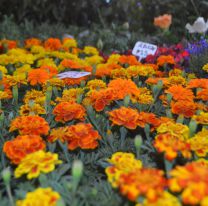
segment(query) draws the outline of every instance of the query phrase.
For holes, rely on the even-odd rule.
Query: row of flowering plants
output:
[[[0,168],[2,172],[0,180],[0,205],[23,206],[62,206],[66,205],[81,206],[93,205],[106,206],[126,205],[145,206],[208,206],[208,198],[208,81],[206,77],[208,72],[208,61],[195,73],[188,70],[190,63],[190,51],[186,50],[179,44],[169,48],[160,47],[154,56],[149,56],[140,63],[135,56],[128,54],[113,54],[106,56],[99,52],[95,47],[87,46],[79,48],[75,39],[67,38],[62,40],[51,38],[43,41],[33,38],[25,40],[23,47],[18,45],[18,41],[4,40],[0,41],[0,147],[1,151],[0,160]],[[79,72],[77,76],[69,76],[69,71]]]

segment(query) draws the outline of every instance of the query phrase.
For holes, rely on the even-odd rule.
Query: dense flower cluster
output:
[[[104,54],[96,48],[91,46],[79,47],[75,39],[71,37],[61,39],[49,38],[44,41],[34,38],[25,40],[23,48],[19,46],[18,41],[6,40],[0,41],[3,49],[0,58],[0,115],[2,154],[2,167],[12,164],[12,173],[17,185],[13,189],[15,198],[17,206],[55,206],[62,195],[63,201],[70,199],[74,203],[80,204],[73,197],[82,196],[84,190],[80,192],[75,190],[84,189],[83,184],[94,189],[85,192],[91,197],[91,193],[101,194],[107,180],[117,192],[125,198],[138,206],[184,206],[188,205],[199,206],[208,206],[208,182],[207,178],[208,170],[208,81],[206,77],[208,70],[208,62],[203,62],[197,72],[190,72],[192,57],[206,56],[207,48],[207,39],[188,45],[186,50],[182,44],[175,45],[168,47],[159,47],[154,55],[149,55],[140,61],[130,53],[113,53],[109,55]],[[171,16],[166,15],[155,18],[154,24],[167,31],[171,23]],[[79,164],[78,169],[70,162],[76,159],[82,159],[85,172]],[[29,191],[38,188],[32,192],[28,192],[25,197],[18,190],[26,185],[25,190]],[[95,184],[100,184],[100,188],[94,190]],[[40,188],[49,184],[52,188]],[[64,192],[59,194],[51,189]],[[82,183],[82,174],[84,179]]]

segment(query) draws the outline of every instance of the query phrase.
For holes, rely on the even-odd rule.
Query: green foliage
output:
[[[199,15],[208,18],[207,10],[208,6],[207,1],[203,0],[157,0],[153,1],[147,0],[108,0],[110,1],[102,0],[88,0],[84,1],[80,0],[62,0],[58,1],[54,0],[39,0],[35,1],[29,0],[2,0],[0,3],[0,19],[3,20],[5,15],[9,16],[13,15],[15,21],[18,25],[25,23],[25,19],[30,22],[34,23],[35,27],[40,25],[44,22],[51,24],[63,24],[68,27],[68,25],[78,25],[87,28],[91,28],[94,24],[98,24],[105,28],[109,27],[112,23],[116,25],[121,25],[126,22],[128,22],[130,27],[130,31],[138,32],[151,33],[156,31],[156,29],[153,25],[154,16],[155,17],[165,13],[170,13],[173,17],[173,24],[171,30],[175,35],[184,35],[184,27],[187,22],[193,22]],[[57,33],[59,30],[54,29]]]

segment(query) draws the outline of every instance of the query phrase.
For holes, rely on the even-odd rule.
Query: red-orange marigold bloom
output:
[[[165,93],[168,93],[172,95],[173,99],[177,101],[180,100],[192,101],[194,97],[194,96],[193,92],[189,89],[185,88],[180,85],[174,85],[169,88],[170,89],[165,90]]]
[[[140,112],[138,116],[137,125],[140,127],[144,128],[146,124],[149,124],[153,126],[153,128],[158,127],[160,124],[160,119],[156,117],[154,113]]]
[[[180,151],[185,158],[190,158],[191,156],[190,148],[190,144],[183,140],[177,136],[172,135],[169,133],[164,133],[166,134],[161,134],[157,135],[154,142],[154,146],[159,153],[164,152],[165,158],[170,161],[171,161],[177,157],[178,153]]]
[[[174,65],[175,63],[174,57],[170,55],[164,56],[166,55],[162,55],[158,57],[157,61],[157,65],[160,66],[164,66],[165,64],[169,64]]]
[[[132,80],[122,79],[118,78],[118,79],[113,80],[112,79],[108,85],[108,87],[113,89],[114,91],[115,99],[122,99],[126,97],[124,96],[135,94],[135,92],[140,92],[137,86]]]
[[[105,64],[101,64],[97,65],[95,76],[97,77],[110,76],[111,72],[115,69],[121,68],[121,66],[115,63],[107,63]]]
[[[187,88],[199,88],[208,89],[208,79],[192,79],[188,84]]]
[[[112,121],[113,125],[116,125],[123,126],[129,129],[136,129],[137,125],[138,117],[138,111],[134,109],[130,108],[122,107],[121,108],[113,110],[113,111],[108,112],[110,121]]]
[[[26,39],[24,43],[26,48],[31,48],[33,46],[37,46],[42,44],[41,40],[40,40],[36,38],[28,38],[30,39]]]
[[[55,142],[57,140],[61,140],[59,141],[63,142],[67,139],[67,135],[68,127],[58,127],[60,128],[55,128],[51,130],[50,134],[47,139],[48,139],[49,142]]]
[[[85,108],[81,105],[74,102],[61,102],[54,108],[53,113],[55,116],[55,120],[59,122],[64,122],[62,123],[73,120],[76,120],[74,119],[83,121],[86,115]]]
[[[79,62],[72,60],[68,59],[64,59],[61,63],[62,66],[66,68],[77,69],[81,69],[83,67]]]
[[[90,95],[90,100],[92,104],[92,105],[95,109],[95,110],[99,112],[99,111],[103,111],[105,107],[105,106],[110,105],[110,104],[114,98],[113,92],[112,89],[110,89],[106,88],[108,89],[103,89],[99,91],[93,91]]]
[[[192,117],[195,113],[197,109],[196,104],[192,101],[186,101],[180,100],[182,101],[172,102],[171,103],[171,112],[174,114],[180,115],[184,115],[184,117],[188,118]]]
[[[83,76],[85,77],[75,78],[77,79],[73,78],[65,78],[63,79],[64,83],[65,84],[69,86],[75,85],[79,85],[80,83],[88,78],[87,76]]]
[[[97,140],[102,138],[101,137],[97,131],[93,129],[92,125],[88,123],[89,124],[83,123],[78,123],[78,124],[70,126],[68,128],[66,141],[68,142],[68,148],[71,150],[73,150],[79,147],[82,149],[95,149],[98,145],[98,144]]]
[[[204,101],[208,101],[208,87],[207,89],[203,89],[203,90],[197,92],[196,99],[200,99]]]
[[[136,57],[132,55],[122,55],[121,57],[120,55],[119,62],[122,64],[135,65],[139,65],[142,63],[138,62],[138,61]]]
[[[61,41],[59,39],[55,38],[51,38],[47,39],[44,43],[45,50],[46,49],[52,51],[56,50],[60,50],[62,46]]]
[[[163,175],[163,171],[157,169],[149,168],[144,168],[136,170],[125,174],[121,174],[120,178],[118,182],[119,187],[120,191],[123,195],[127,196],[129,200],[134,201],[136,201],[140,196],[144,196],[151,202],[153,202],[157,200],[162,194],[167,184],[167,182]]]
[[[8,141],[4,143],[3,150],[6,154],[7,157],[15,164],[19,164],[22,159],[28,154],[41,150],[45,149],[46,146],[45,143],[40,136],[36,135],[24,135],[20,136],[20,135],[15,138],[15,139]]]
[[[197,161],[195,162],[188,163],[184,166],[177,166],[171,171],[170,172],[171,177],[169,181],[169,186],[171,191],[175,192],[179,192],[182,191],[182,200],[185,205],[201,205],[205,206],[207,204],[199,204],[206,200],[208,196],[208,165],[203,163],[202,161]]]
[[[27,135],[25,134],[32,135],[47,135],[49,130],[50,129],[48,124],[46,120],[43,118],[39,116],[20,116],[16,118],[11,122],[10,129],[9,131],[11,132],[15,130],[19,130],[19,133],[22,135]]]
[[[29,81],[32,86],[33,84],[33,86],[38,84],[42,84],[46,83],[46,81],[50,78],[49,74],[50,73],[42,69],[34,69],[28,72],[28,81]]]
[[[41,69],[47,72],[48,72],[50,78],[57,75],[58,73],[58,71],[55,67],[47,65],[43,65],[39,68]]]

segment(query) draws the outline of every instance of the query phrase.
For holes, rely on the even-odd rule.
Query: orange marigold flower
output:
[[[68,143],[68,148],[71,150],[73,150],[79,147],[82,149],[95,149],[98,145],[98,144],[97,140],[102,138],[101,137],[97,131],[93,129],[92,125],[88,123],[89,124],[83,123],[79,123],[75,125],[73,125],[68,127],[67,137],[66,140]]]
[[[111,72],[115,69],[117,69],[121,68],[121,66],[115,63],[108,63],[104,64],[101,64],[97,65],[95,76],[97,77],[110,76]]]
[[[155,85],[160,81],[162,81],[163,85],[167,85],[168,83],[168,78],[157,78],[153,77],[155,78],[151,77],[149,78],[144,82],[151,85]]]
[[[134,170],[130,172],[125,174],[121,174],[121,175],[119,179],[118,184],[120,191],[123,195],[127,196],[129,200],[134,201],[135,201],[140,197],[145,197],[151,202],[157,201],[158,198],[162,195],[166,185],[167,185],[167,182],[163,175],[163,171],[157,169],[151,168],[141,168],[143,169]]]
[[[115,98],[116,99],[123,99],[126,97],[124,96],[130,95],[130,96],[136,92],[138,91],[139,93],[139,90],[137,86],[132,80],[122,79],[118,78],[118,79],[113,80],[112,79],[108,85],[108,87],[113,89],[114,90]]]
[[[184,117],[188,118],[192,117],[195,113],[197,108],[196,109],[196,104],[192,101],[186,101],[180,100],[182,101],[178,101],[174,103],[173,101],[171,104],[171,112],[174,114],[180,115],[184,115]]]
[[[170,89],[165,90],[165,93],[167,93],[171,94],[174,100],[179,101],[179,100],[192,101],[194,99],[194,95],[192,91],[189,89],[185,88],[180,85],[174,85],[169,88]]]
[[[113,110],[113,111],[108,112],[110,121],[112,121],[112,124],[115,125],[124,126],[129,129],[136,129],[138,120],[138,111],[134,109],[130,108],[122,107],[121,108]]]
[[[26,39],[24,43],[26,48],[30,48],[35,45],[36,46],[41,45],[42,44],[41,40],[40,40],[36,38],[28,38],[30,39]]]
[[[110,89],[106,88],[108,89],[103,89],[99,91],[94,90],[94,91],[91,92],[89,96],[90,100],[90,101],[92,105],[95,109],[95,110],[99,112],[99,111],[103,111],[105,107],[105,106],[110,105],[110,104],[114,98],[114,93],[113,95],[112,89]]]
[[[85,77],[75,78],[77,79],[73,78],[64,78],[63,80],[66,85],[70,86],[75,85],[79,85],[82,81],[87,80],[88,77],[86,75]]]
[[[15,164],[19,164],[22,159],[28,154],[32,153],[36,151],[45,149],[46,146],[45,143],[40,136],[36,135],[24,135],[20,136],[20,135],[15,138],[15,139],[8,141],[4,143],[3,150],[6,154],[7,157]]]
[[[57,68],[56,68],[52,66],[47,65],[43,65],[39,68],[49,73],[49,76],[50,78],[57,75],[58,73],[58,72]]]
[[[138,61],[136,57],[132,55],[123,55],[119,57],[119,63],[123,64],[134,65],[139,65],[142,63],[138,62]]]
[[[172,22],[172,15],[168,14],[163,14],[165,15],[159,16],[154,18],[154,25],[161,28],[162,29],[168,29],[170,26]]]
[[[64,59],[60,64],[65,68],[77,69],[81,69],[83,66],[78,62],[74,60],[66,59]]]
[[[61,140],[59,141],[63,142],[67,139],[67,135],[68,127],[58,127],[60,128],[55,128],[51,130],[50,134],[47,139],[48,139],[49,142],[55,142],[57,140]]]
[[[146,124],[149,124],[153,126],[153,128],[158,127],[160,124],[160,120],[155,116],[156,115],[152,113],[140,112],[138,117],[137,124],[140,127],[144,128]]]
[[[39,84],[43,84],[47,82],[46,81],[50,78],[49,72],[46,71],[42,69],[34,69],[28,72],[28,80],[32,86]]]
[[[157,65],[160,66],[164,66],[165,64],[169,64],[174,65],[175,63],[174,57],[170,55],[164,56],[166,55],[162,55],[158,57],[157,61]]]
[[[190,144],[183,140],[177,136],[172,135],[169,133],[163,133],[165,134],[160,134],[156,136],[154,143],[154,146],[159,153],[164,152],[165,158],[170,161],[171,161],[177,157],[178,152],[181,152],[184,157],[186,158],[190,158],[191,156],[190,148]]]
[[[197,92],[196,99],[200,99],[204,101],[208,101],[208,87],[207,89],[203,89],[203,90]]]
[[[192,79],[188,84],[187,88],[197,88],[208,89],[208,79]]]
[[[169,181],[169,186],[171,191],[176,192],[182,192],[182,200],[185,205],[203,205],[201,204],[208,196],[208,165],[197,161],[198,162],[194,162],[188,163],[184,166],[176,166],[176,168],[171,171],[170,172],[171,177]]]
[[[83,106],[74,102],[61,102],[54,108],[53,113],[55,116],[55,120],[62,123],[73,120],[79,120],[83,121],[86,115],[86,114],[85,110]]]
[[[59,39],[55,38],[51,38],[47,39],[44,43],[45,50],[46,49],[52,51],[56,50],[60,50],[62,46],[61,41]]]
[[[19,133],[22,135],[27,135],[25,134],[32,135],[47,135],[50,128],[46,120],[43,118],[39,116],[20,116],[16,118],[15,118],[11,123],[9,131],[11,132],[15,130],[19,130]]]

